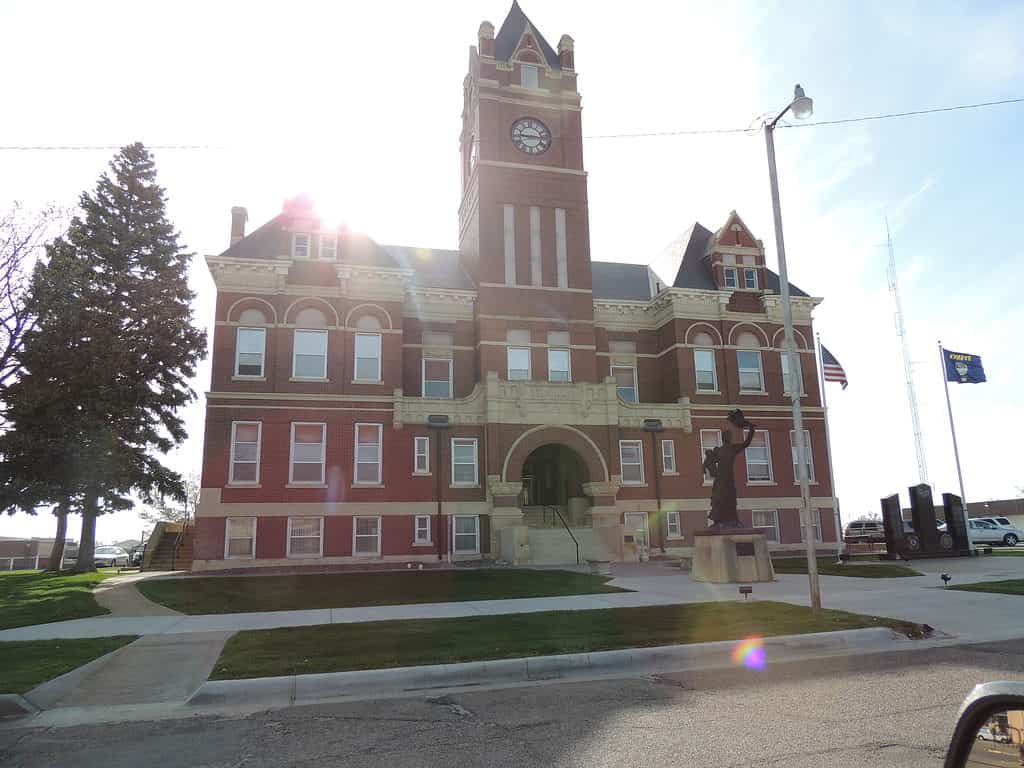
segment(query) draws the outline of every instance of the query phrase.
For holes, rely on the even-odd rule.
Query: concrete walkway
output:
[[[110,616],[116,617],[129,616],[180,616],[180,613],[146,599],[133,585],[140,580],[170,575],[172,573],[156,572],[141,572],[110,577],[95,587],[93,594],[98,604],[110,611]]]

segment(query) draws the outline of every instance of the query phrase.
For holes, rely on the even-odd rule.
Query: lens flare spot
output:
[[[742,665],[750,669],[764,669],[766,665],[766,652],[761,638],[757,637],[751,637],[743,640],[737,645],[732,654],[733,663],[736,665]]]

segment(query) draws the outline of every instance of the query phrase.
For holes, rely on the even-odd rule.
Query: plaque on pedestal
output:
[[[693,580],[715,583],[744,583],[774,581],[774,573],[769,554],[765,534],[757,529],[736,528],[732,529],[712,529],[694,532],[694,558],[691,573]]]

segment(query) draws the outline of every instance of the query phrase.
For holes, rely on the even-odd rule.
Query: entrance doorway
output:
[[[558,509],[569,525],[589,526],[589,499],[584,495],[582,487],[589,479],[586,465],[574,450],[562,444],[548,444],[536,448],[525,460],[522,471],[523,489],[522,506],[530,524],[561,525],[554,513],[545,514],[545,510]]]
[[[649,539],[648,516],[646,512],[626,512],[624,516],[623,537],[623,560],[628,561],[642,561],[648,558]]]

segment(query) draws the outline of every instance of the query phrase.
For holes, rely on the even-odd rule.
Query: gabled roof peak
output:
[[[549,68],[557,70],[561,69],[561,63],[558,55],[544,37],[521,9],[517,0],[513,0],[512,5],[495,39],[495,59],[502,61],[510,61],[516,52],[524,33],[530,33],[535,39]]]

